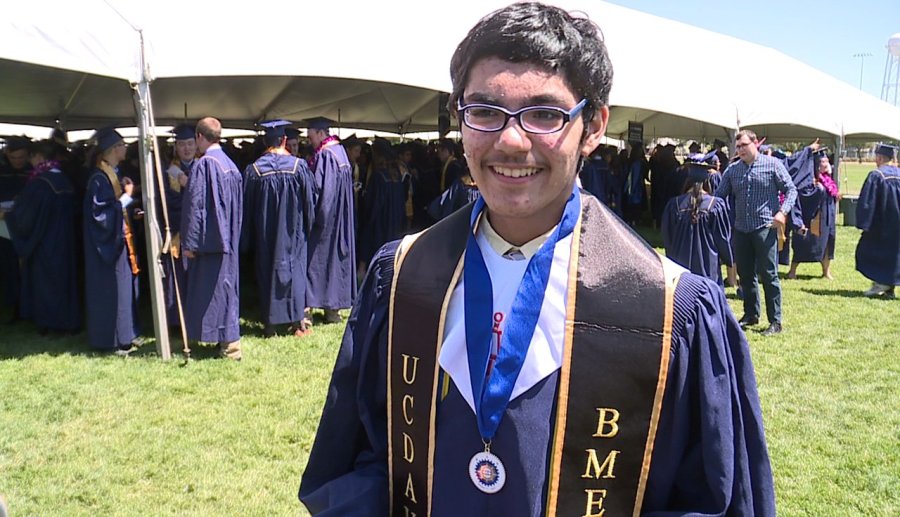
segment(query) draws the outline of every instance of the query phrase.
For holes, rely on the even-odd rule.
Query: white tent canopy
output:
[[[47,125],[61,123],[71,130],[108,124],[134,125],[134,110],[129,84],[142,76],[139,55],[141,31],[146,45],[156,121],[165,125],[213,114],[230,126],[248,128],[262,119],[279,117],[296,120],[320,114],[340,121],[343,126],[398,132],[436,130],[439,92],[450,90],[448,63],[455,46],[480,16],[507,3],[499,0],[462,0],[443,13],[440,22],[418,16],[427,9],[420,2],[342,2],[339,24],[332,22],[335,12],[300,2],[278,4],[277,20],[295,22],[296,34],[275,38],[263,29],[273,24],[272,11],[253,7],[211,8],[209,4],[166,1],[150,4],[117,0],[59,3],[39,0],[8,5],[0,24],[0,121]],[[773,139],[810,138],[826,134],[875,139],[900,139],[900,110],[770,48],[607,3],[591,0],[555,2],[568,9],[584,11],[602,27],[615,68],[610,135],[624,136],[628,121],[643,122],[646,135],[706,139],[727,137],[736,127],[751,127]],[[772,74],[748,73],[732,83],[726,74],[747,61],[772,70]],[[184,19],[192,29],[187,33],[176,29]]]

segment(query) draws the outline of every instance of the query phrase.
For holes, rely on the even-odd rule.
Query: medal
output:
[[[483,492],[490,494],[494,494],[503,488],[506,480],[506,475],[505,468],[501,460],[495,455],[490,452],[489,444],[486,444],[484,451],[477,453],[471,458],[468,469],[471,480],[476,487]]]
[[[516,380],[521,370],[537,324],[549,278],[556,243],[573,232],[581,209],[579,193],[576,185],[568,200],[560,223],[529,261],[513,302],[505,329],[500,328],[504,316],[493,311],[493,285],[476,238],[477,220],[485,206],[483,197],[476,201],[471,217],[471,228],[464,257],[464,293],[466,348],[476,419],[485,450],[474,455],[470,461],[468,471],[473,484],[484,493],[493,494],[502,489],[506,480],[505,468],[500,459],[490,452],[490,446],[511,397]],[[495,335],[498,350],[494,358],[492,352]],[[501,335],[505,342],[500,347]]]

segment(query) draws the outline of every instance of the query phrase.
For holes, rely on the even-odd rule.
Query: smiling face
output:
[[[471,173],[486,203],[491,224],[498,233],[513,244],[522,244],[544,233],[558,223],[575,181],[579,156],[590,154],[599,143],[608,121],[608,108],[602,107],[588,127],[588,135],[583,139],[586,121],[579,115],[557,132],[543,135],[526,133],[512,118],[502,130],[495,132],[481,132],[462,124],[462,136]],[[481,103],[499,106],[514,111],[532,105],[554,106],[569,111],[583,100],[571,90],[562,75],[530,63],[515,63],[496,58],[484,58],[471,68],[461,104]]]

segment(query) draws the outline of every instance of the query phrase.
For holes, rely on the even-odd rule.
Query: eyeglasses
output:
[[[483,132],[497,132],[503,130],[511,118],[515,118],[519,125],[525,132],[535,134],[548,134],[560,131],[565,125],[579,114],[587,104],[588,100],[584,99],[570,110],[552,106],[528,106],[513,112],[502,107],[486,104],[474,104],[462,105],[461,101],[458,101],[458,110],[462,115],[462,121],[469,128]]]
[[[737,149],[741,149],[748,146],[752,145],[752,141],[751,143],[736,143],[735,148]]]

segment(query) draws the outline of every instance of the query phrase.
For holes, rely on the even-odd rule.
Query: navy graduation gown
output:
[[[856,269],[866,277],[875,282],[885,285],[900,285],[900,168],[884,165],[870,172],[863,185],[859,198],[856,215],[856,226],[863,231],[856,250]]]
[[[168,256],[171,250],[163,250],[167,256],[162,257],[161,262],[163,273],[163,283],[167,320],[170,327],[180,325],[180,320],[177,303],[176,284],[182,298],[183,304],[185,293],[186,262],[181,254],[176,258]],[[180,245],[180,228],[182,208],[182,200],[185,188],[178,181],[176,176],[167,171],[163,188],[163,193],[166,199],[166,205],[171,236],[174,244]],[[186,174],[190,172],[193,161],[187,164],[180,162],[169,167],[176,167]],[[164,222],[160,211],[160,225],[162,226]]]
[[[642,515],[774,515],[774,492],[754,374],[747,342],[718,287],[699,276],[684,274],[676,287],[671,362]],[[316,438],[301,484],[299,498],[315,516],[386,516],[388,511],[386,391],[387,318],[396,242],[380,249],[367,275],[345,331]],[[490,450],[503,459],[508,473],[507,486],[492,496],[477,491],[465,471],[469,460],[482,446],[474,415],[451,383],[448,396],[439,403],[436,436],[433,516],[542,515],[546,497],[545,470],[548,461],[557,385],[557,371],[509,403]]]
[[[88,180],[84,199],[82,216],[85,247],[85,295],[88,341],[93,348],[108,350],[129,346],[139,333],[137,317],[138,278],[132,271],[125,240],[123,207],[118,199],[107,175],[99,169],[94,169]]]
[[[188,339],[206,342],[230,343],[239,339],[239,259],[238,255],[242,216],[242,175],[219,146],[212,146],[192,167],[182,205],[181,243],[183,251],[193,251],[197,257],[188,260],[185,300],[185,322]]]
[[[458,179],[443,193],[429,204],[428,209],[429,215],[436,220],[440,220],[445,218],[459,209],[480,198],[481,194],[474,182],[470,180],[465,182],[461,179]]]
[[[809,230],[804,236],[794,230],[790,235],[793,254],[792,262],[819,262],[825,258],[827,254],[833,254],[833,247],[829,250],[829,242],[833,242],[836,235],[836,200],[828,194],[823,185],[817,185],[798,195],[798,203],[801,207],[800,212],[810,216],[807,225]],[[814,234],[811,226],[816,219],[818,226],[818,235]]]
[[[21,279],[17,255],[11,241],[0,237],[0,303],[13,305],[18,302]],[[8,167],[0,167],[0,202],[13,201],[24,187],[28,176],[28,169],[15,170]]]
[[[80,305],[78,299],[76,279],[75,234],[75,199],[72,184],[64,174],[57,170],[42,173],[26,186],[16,199],[15,211],[7,215],[7,222],[17,254],[22,262],[22,279],[21,306],[23,317],[32,319],[39,328],[66,331],[76,330],[80,325]]]
[[[244,218],[242,226],[241,251],[245,253],[252,250],[254,254],[254,262],[261,315],[266,324],[273,325],[298,322],[303,319],[307,287],[307,246],[314,210],[314,196],[312,175],[305,161],[287,154],[267,153],[245,169],[244,200]]]
[[[365,221],[359,236],[360,245],[359,260],[368,264],[380,247],[387,242],[398,239],[403,236],[407,227],[406,204],[410,194],[410,175],[395,179],[391,177],[390,173],[386,168],[372,171],[365,193],[363,205],[365,212],[365,217],[360,218]]]
[[[731,235],[731,225],[724,201],[720,198],[704,193],[701,198],[697,224],[692,222],[691,194],[684,194],[670,200],[663,213],[661,229],[667,257],[698,275],[705,277],[722,284],[720,261],[726,265],[733,265],[733,256],[730,243]]]
[[[585,159],[581,170],[579,174],[581,181],[582,188],[593,195],[604,204],[608,204],[606,192],[606,185],[609,167],[604,159],[600,156],[590,157]]]
[[[307,298],[307,307],[330,309],[348,308],[352,305],[356,290],[356,255],[352,168],[343,146],[336,143],[326,146],[316,154],[313,173],[317,197],[314,221],[309,241],[309,260]]]

